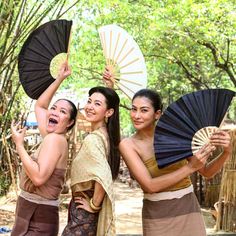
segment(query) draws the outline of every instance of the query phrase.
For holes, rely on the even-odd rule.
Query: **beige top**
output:
[[[94,188],[94,180],[101,184],[104,189],[106,193],[102,203],[102,208],[99,212],[99,215],[97,231],[97,236],[111,236],[116,235],[115,230],[115,214],[113,186],[112,176],[110,168],[107,159],[108,142],[102,131],[98,129],[86,136],[79,152],[75,158],[72,163],[71,174],[71,184],[72,192],[73,196]]]
[[[25,191],[31,193],[36,194],[40,196],[50,200],[57,200],[62,190],[65,178],[65,175],[66,169],[55,169],[51,176],[47,181],[47,182],[40,186],[36,186],[32,183],[31,179],[27,176],[24,170],[22,171],[21,175],[20,184],[20,188]]]
[[[161,176],[172,172],[178,169],[187,164],[187,162],[186,160],[182,160],[180,161],[163,168],[159,169],[156,161],[155,157],[152,157],[144,162],[144,163],[147,168],[149,172],[152,177],[153,178]],[[165,191],[173,191],[185,188],[190,186],[191,184],[191,182],[190,177],[186,177],[180,181],[176,184],[170,187],[165,189]]]

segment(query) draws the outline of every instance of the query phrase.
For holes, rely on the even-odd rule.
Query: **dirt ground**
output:
[[[128,235],[142,235],[141,215],[142,197],[142,191],[137,187],[130,188],[127,184],[119,182],[115,182],[116,204],[116,218],[117,234]],[[12,228],[14,220],[14,213],[16,201],[16,195],[13,191],[5,197],[0,198],[0,227],[6,226]],[[61,233],[66,223],[67,219],[67,206],[70,200],[70,194],[61,194],[60,227],[60,233]],[[215,222],[209,210],[206,209],[202,209],[208,233],[214,232],[214,226]],[[1,235],[11,235],[9,234],[0,234]]]

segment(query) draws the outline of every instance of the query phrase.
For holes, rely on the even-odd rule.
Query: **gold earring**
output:
[[[105,122],[107,125],[108,121],[108,117],[105,117]]]

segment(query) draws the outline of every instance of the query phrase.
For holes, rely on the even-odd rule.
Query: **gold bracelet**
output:
[[[92,209],[93,210],[96,212],[97,212],[103,207],[99,206],[95,206],[93,202],[93,198],[91,198],[89,204],[90,202],[90,206]]]

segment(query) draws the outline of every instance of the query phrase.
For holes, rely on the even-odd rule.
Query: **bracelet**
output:
[[[96,212],[97,212],[103,207],[99,206],[95,206],[93,202],[93,198],[91,198],[89,202],[90,204],[90,206],[92,209],[93,210]]]

